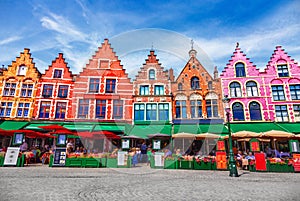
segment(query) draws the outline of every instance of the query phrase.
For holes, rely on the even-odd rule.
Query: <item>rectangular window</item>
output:
[[[116,119],[122,119],[123,117],[123,100],[114,100],[113,103],[113,118]]]
[[[138,121],[142,121],[144,120],[145,110],[145,105],[143,104],[135,104],[134,107],[134,120]]]
[[[115,79],[107,79],[106,82],[106,93],[115,93],[115,89],[116,81]]]
[[[47,102],[43,101],[42,103],[41,101],[40,107],[39,118],[49,118],[50,110],[51,102]]]
[[[186,101],[184,100],[178,100],[180,101],[176,101],[176,107],[175,105],[176,109],[176,118],[187,118],[186,107]]]
[[[276,117],[277,121],[282,122],[284,122],[289,121],[287,107],[286,105],[276,105],[275,107]]]
[[[53,78],[61,78],[62,76],[62,70],[56,69],[54,71]]]
[[[79,99],[78,114],[78,118],[88,118],[89,104],[89,100],[87,99],[81,99],[80,101]]]
[[[279,64],[281,65],[277,65],[278,77],[288,77],[289,75],[288,68],[287,64]]]
[[[48,98],[52,96],[53,86],[54,85],[46,84],[45,84],[43,88],[42,96],[45,98]]]
[[[12,108],[12,102],[3,102],[1,103],[0,112],[0,117],[10,117]]]
[[[56,106],[56,110],[55,117],[57,119],[65,119],[66,110],[67,106],[67,103],[63,102],[57,102]]]
[[[32,96],[33,84],[22,84],[21,95],[21,97],[30,97]]]
[[[96,100],[96,118],[104,119],[106,114],[106,100]]]
[[[167,103],[161,103],[159,104],[158,105],[158,119],[162,121],[169,121],[169,104]]]
[[[191,118],[201,118],[202,116],[202,101],[200,100],[192,100],[191,102],[190,100],[191,108]]]
[[[211,100],[206,100],[206,101],[207,117],[210,118],[214,117],[218,117],[218,105],[217,100],[213,99]]]
[[[164,86],[162,85],[156,85],[154,89],[154,94],[157,95],[164,95]]]
[[[157,120],[157,104],[147,104],[146,107],[146,120]]]
[[[276,101],[285,100],[285,98],[284,89],[282,85],[275,85],[277,86],[272,86],[272,90],[273,100]]]
[[[14,96],[15,94],[16,87],[16,83],[5,83],[3,94],[5,96]]]
[[[144,85],[140,86],[140,95],[149,95],[149,86],[147,85]]]
[[[89,92],[92,93],[98,93],[99,91],[99,87],[100,79],[98,78],[90,78],[89,88]]]
[[[290,89],[291,99],[294,100],[300,100],[300,84],[296,84],[298,85],[290,85]]]
[[[18,106],[17,113],[17,117],[28,117],[29,111],[30,103],[19,103]]]
[[[299,122],[300,120],[300,105],[293,105],[293,106],[294,113],[295,121]]]
[[[58,96],[58,97],[63,98],[67,98],[68,94],[68,87],[70,86],[66,85],[59,85]]]

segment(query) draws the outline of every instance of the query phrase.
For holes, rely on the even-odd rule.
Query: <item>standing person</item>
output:
[[[20,151],[23,152],[27,151],[28,147],[28,145],[25,140],[22,145],[20,147]]]
[[[147,166],[148,164],[149,166],[150,162],[152,155],[152,149],[150,148],[148,148],[147,152],[147,156],[148,160],[147,161]]]
[[[147,154],[147,146],[145,142],[145,140],[141,146],[141,162],[146,162]]]

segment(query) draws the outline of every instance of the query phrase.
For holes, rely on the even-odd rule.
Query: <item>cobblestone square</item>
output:
[[[113,169],[105,168],[50,168],[46,166],[31,166],[22,168],[6,167],[0,168],[0,201],[20,200],[25,201],[67,201],[84,200],[88,201],[97,200],[153,200],[157,201],[162,200],[260,200],[299,200],[299,194],[300,174],[290,173],[259,173],[244,171],[239,171],[240,177],[236,178],[232,178],[228,176],[228,171],[171,170],[155,169],[150,169],[149,166],[140,166],[133,168],[117,168]]]

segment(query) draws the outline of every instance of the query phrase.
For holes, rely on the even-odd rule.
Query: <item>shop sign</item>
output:
[[[161,148],[161,140],[153,140],[153,149],[158,150],[162,149]]]
[[[129,139],[122,139],[122,149],[129,149],[130,148],[129,143]]]

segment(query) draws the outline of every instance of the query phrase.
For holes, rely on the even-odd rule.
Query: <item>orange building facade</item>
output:
[[[41,77],[38,83],[37,91],[36,95],[35,108],[33,115],[33,119],[58,120],[72,119],[72,96],[74,84],[73,77],[72,73],[66,63],[62,53],[59,53],[58,57],[52,62],[52,64],[45,72]]]
[[[192,48],[189,52],[190,59],[186,64],[177,78],[172,84],[173,102],[173,117],[174,121],[189,120],[193,120],[197,121],[203,119],[218,119],[223,118],[224,114],[223,109],[221,84],[217,69],[215,67],[214,73],[214,77],[211,76],[196,57],[197,52]]]
[[[111,46],[107,38],[101,45],[83,69],[75,78],[72,107],[73,119],[88,120],[114,121],[131,120],[132,118],[132,102],[133,86],[128,76]]]
[[[38,82],[41,74],[40,73],[33,62],[33,58],[31,58],[31,54],[29,49],[25,48],[23,52],[21,52],[19,57],[8,66],[8,68],[3,70],[0,76],[0,84],[1,90],[0,99],[1,103],[0,108],[0,118],[3,119],[27,120],[32,118],[34,110],[34,106],[37,89]]]

